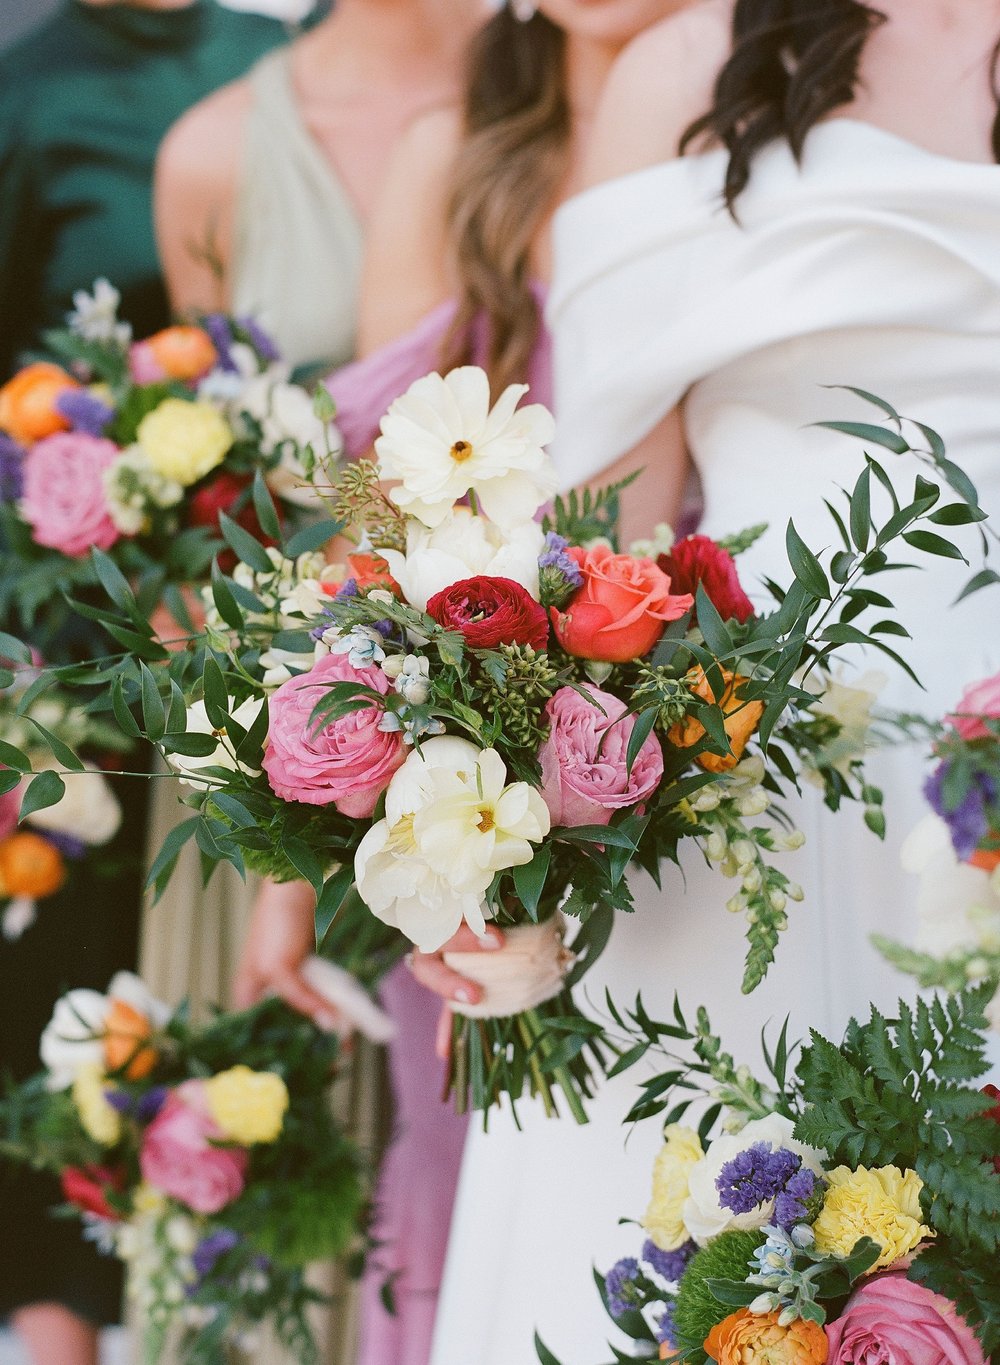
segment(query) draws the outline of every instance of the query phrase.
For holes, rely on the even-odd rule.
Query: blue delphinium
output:
[[[962,861],[967,861],[975,852],[989,832],[989,808],[996,804],[1000,789],[996,780],[983,772],[970,773],[967,790],[957,805],[952,806],[945,800],[944,788],[950,774],[951,766],[946,760],[938,766],[925,782],[924,793],[933,809],[947,824],[956,856]]]
[[[641,1253],[642,1260],[660,1277],[669,1283],[676,1283],[680,1281],[691,1259],[697,1250],[696,1244],[689,1240],[673,1251],[666,1251],[658,1247],[651,1239],[647,1239],[643,1246]]]

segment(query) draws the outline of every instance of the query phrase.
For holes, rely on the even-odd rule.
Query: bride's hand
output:
[[[445,963],[443,955],[450,951],[470,952],[499,950],[505,944],[501,930],[488,926],[482,937],[477,936],[467,925],[463,925],[454,936],[435,953],[424,953],[414,949],[410,961],[413,975],[422,985],[442,998],[444,1003],[437,1031],[436,1050],[439,1057],[446,1059],[450,1047],[451,1025],[451,1013],[449,1002],[454,1001],[466,1004],[480,1003],[483,993],[482,987],[457,973]]]
[[[345,1033],[349,1030],[343,1015],[306,982],[301,967],[315,949],[314,911],[315,897],[312,887],[302,882],[277,883],[266,879],[255,904],[249,932],[241,954],[234,984],[234,999],[238,1008],[247,1008],[268,994],[278,995],[293,1008],[312,1019],[323,1030]]]

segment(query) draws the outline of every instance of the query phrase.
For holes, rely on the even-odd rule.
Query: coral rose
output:
[[[842,1314],[827,1326],[830,1348],[829,1365],[943,1365],[985,1365],[985,1356],[972,1330],[958,1314],[949,1300],[908,1279],[904,1273],[894,1272],[866,1280],[848,1302]]]
[[[681,618],[694,604],[690,594],[673,595],[670,578],[652,561],[615,553],[604,544],[587,551],[573,546],[565,552],[577,564],[584,583],[563,610],[551,608],[551,617],[558,641],[567,652],[577,657],[614,663],[632,661],[648,653],[658,641],[667,622]]]
[[[779,1325],[779,1314],[754,1315],[744,1308],[732,1314],[712,1329],[704,1344],[705,1353],[719,1365],[825,1365],[829,1354],[829,1343],[823,1326],[799,1318],[785,1326]]]
[[[972,684],[965,690],[957,705],[955,714],[947,717],[947,721],[965,741],[990,737],[991,732],[983,722],[984,718],[996,720],[1000,718],[1000,673]]]
[[[129,363],[132,379],[139,385],[158,383],[167,380],[192,381],[202,377],[212,369],[217,359],[216,349],[207,333],[199,327],[180,325],[169,327],[144,340],[134,343],[130,350]]]
[[[763,713],[764,703],[758,700],[744,702],[741,698],[741,690],[749,679],[721,669],[725,689],[721,698],[716,698],[703,669],[699,666],[687,673],[686,682],[691,692],[702,700],[720,705],[725,717],[724,726],[731,750],[727,756],[704,752],[698,755],[697,761],[705,770],[718,773],[729,770],[736,766]],[[672,726],[668,734],[669,741],[680,749],[692,747],[706,735],[705,726],[693,715]]]
[[[502,644],[527,645],[540,652],[547,648],[549,625],[547,612],[521,584],[505,577],[476,576],[457,582],[430,598],[426,608],[427,614],[444,628],[460,633],[472,649],[493,649]]]
[[[545,706],[551,730],[538,755],[542,770],[542,795],[554,824],[563,826],[608,825],[615,810],[636,806],[653,795],[663,775],[663,756],[658,740],[651,733],[642,745],[629,774],[627,763],[628,743],[636,722],[634,716],[625,717],[626,705],[614,696],[593,687],[585,689],[592,702],[572,688],[560,688]]]
[[[29,445],[57,432],[68,430],[71,423],[58,409],[57,400],[63,392],[81,387],[69,374],[56,365],[40,362],[28,366],[20,371],[0,389],[0,427],[18,441]]]
[[[106,1219],[121,1221],[123,1215],[112,1206],[108,1198],[109,1193],[121,1193],[125,1190],[126,1178],[124,1169],[92,1165],[82,1167],[69,1167],[61,1173],[62,1192],[67,1201],[83,1211]]]
[[[371,816],[380,796],[407,756],[401,734],[380,729],[385,710],[374,703],[339,717],[317,728],[309,719],[316,704],[337,683],[352,682],[386,695],[391,684],[380,668],[368,667],[355,668],[344,654],[331,654],[318,661],[309,672],[289,679],[269,698],[270,729],[262,763],[272,789],[281,799],[313,805],[333,804],[351,819]]]
[[[402,588],[392,575],[387,561],[380,554],[357,552],[346,556],[347,578],[353,580],[359,592],[365,592],[370,589],[382,589],[401,599],[403,595]],[[332,592],[336,592],[340,585],[331,585]]]
[[[0,843],[0,895],[37,900],[54,894],[64,883],[66,871],[63,858],[58,848],[43,836],[24,829],[11,835]]]
[[[675,543],[669,553],[660,555],[657,561],[660,568],[669,575],[673,592],[689,592],[694,598],[701,585],[723,620],[735,619],[742,624],[754,613],[753,605],[741,586],[735,562],[731,554],[709,537],[702,535],[690,535]]]
[[[112,997],[106,1014],[103,1041],[105,1061],[108,1071],[117,1073],[123,1069],[125,1078],[131,1081],[137,1081],[147,1077],[156,1065],[157,1052],[146,1044],[152,1033],[152,1024],[149,1018],[124,1000]]]
[[[934,1235],[931,1229],[922,1223],[920,1196],[923,1186],[920,1176],[913,1170],[902,1171],[893,1166],[871,1169],[860,1167],[854,1170],[841,1165],[827,1174],[828,1186],[823,1207],[813,1226],[817,1250],[826,1255],[847,1256],[861,1237],[869,1237],[883,1249],[873,1268],[885,1268],[914,1251],[922,1241]]]
[[[93,545],[107,551],[118,539],[120,534],[110,515],[105,495],[103,475],[119,455],[118,447],[109,440],[77,432],[51,435],[34,446],[24,459],[24,491],[20,506],[21,515],[31,525],[35,542],[77,558],[87,555]]]
[[[223,1135],[208,1109],[201,1081],[187,1081],[173,1091],[143,1136],[139,1160],[143,1179],[150,1185],[199,1213],[215,1214],[238,1197],[244,1189],[248,1158],[246,1150],[217,1146]]]

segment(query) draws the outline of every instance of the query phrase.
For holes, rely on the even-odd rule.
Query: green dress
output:
[[[103,274],[123,291],[123,313],[141,336],[168,323],[168,308],[158,268],[153,230],[151,181],[156,148],[169,126],[191,104],[242,73],[285,36],[285,27],[274,20],[223,10],[211,0],[197,0],[186,9],[159,12],[118,5],[95,7],[69,0],[53,18],[0,56],[0,379],[16,366],[19,355],[38,346],[43,329],[62,320],[75,292]],[[118,788],[126,819],[111,851],[119,870],[109,881],[81,868],[58,894],[40,904],[38,920],[15,943],[0,939],[0,1074],[23,1076],[39,1070],[38,1039],[57,996],[71,986],[105,987],[114,971],[135,964],[146,806],[145,784],[132,782]],[[60,1199],[54,1184],[0,1167],[0,1319],[24,1304],[45,1300],[61,1302],[93,1322],[112,1322],[120,1315],[121,1279],[117,1265],[82,1241],[76,1224],[51,1220],[48,1209]],[[54,662],[72,646],[64,638],[48,652]],[[73,638],[73,654],[98,642]]]
[[[273,19],[226,10],[211,0],[196,0],[186,8],[159,11],[70,0],[46,23],[0,55],[0,379],[14,369],[19,355],[37,346],[42,329],[61,323],[76,291],[104,274],[123,292],[123,314],[141,336],[167,324],[169,311],[157,260],[152,219],[152,173],[156,149],[170,125],[193,104],[218,87],[237,78],[287,35],[285,26]]]

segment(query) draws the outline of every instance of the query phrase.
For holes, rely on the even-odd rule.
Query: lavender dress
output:
[[[389,1045],[389,1068],[395,1107],[392,1140],[384,1160],[377,1187],[374,1234],[377,1244],[362,1286],[359,1365],[427,1365],[467,1124],[442,1098],[443,1068],[434,1051],[440,1000],[417,983],[403,964],[388,975],[381,989],[381,1002],[398,1027],[397,1038]],[[326,383],[337,405],[337,419],[349,458],[360,458],[370,449],[388,406],[417,379],[439,367],[442,348],[455,314],[455,304],[449,301],[432,311],[412,330],[367,357],[338,370]],[[551,403],[551,373],[548,335],[542,334],[527,374],[533,401]],[[382,1286],[391,1277],[395,1313],[390,1315],[382,1301]],[[474,328],[473,355],[484,354],[485,328]]]

